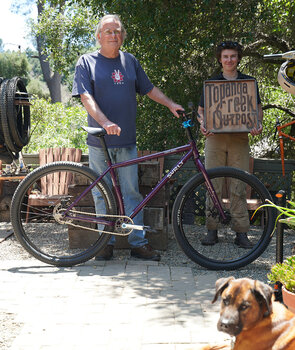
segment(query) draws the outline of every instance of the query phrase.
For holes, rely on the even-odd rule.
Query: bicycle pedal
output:
[[[122,223],[121,228],[123,229],[127,229],[142,230],[150,232],[152,232],[156,233],[157,231],[152,229],[150,226],[139,225],[133,224]]]
[[[129,229],[140,230],[144,230],[145,228],[145,226],[141,225],[132,224],[122,223],[121,228],[124,229]]]

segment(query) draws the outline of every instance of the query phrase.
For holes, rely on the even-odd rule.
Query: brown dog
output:
[[[221,305],[220,316],[217,327],[219,331],[223,331],[236,338],[232,347],[228,346],[227,349],[242,350],[295,350],[295,315],[291,312],[282,304],[273,300],[273,293],[271,288],[264,283],[246,278],[236,279],[232,276],[227,278],[222,278],[216,281],[216,293],[212,303],[214,303],[221,295]],[[226,349],[226,346],[205,347],[204,349]]]

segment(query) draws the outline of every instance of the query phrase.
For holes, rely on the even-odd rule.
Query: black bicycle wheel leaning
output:
[[[272,200],[271,196],[263,184],[254,176],[235,168],[227,167],[221,167],[208,170],[209,177],[214,187],[220,187],[218,196],[228,218],[227,223],[221,223],[218,217],[217,210],[213,207],[205,184],[205,180],[202,174],[197,174],[183,186],[175,201],[172,212],[172,220],[174,232],[177,240],[184,253],[192,260],[203,267],[214,270],[233,270],[244,266],[250,263],[260,256],[266,248],[270,241],[274,226],[274,210],[269,207],[261,208],[252,220],[252,213],[267,199]],[[247,236],[254,247],[247,249],[239,247],[235,242],[236,234],[234,225],[239,225],[243,220],[248,222]],[[206,223],[210,220],[216,223],[218,230],[218,242],[213,245],[207,245],[201,244],[207,232]],[[237,209],[237,203],[239,208],[243,208],[240,217]]]
[[[5,79],[1,82],[0,89],[0,141],[1,145],[4,145],[5,143],[5,139],[3,131],[2,122],[3,119],[6,118],[6,89],[8,80],[6,79]]]
[[[14,194],[11,205],[11,220],[16,237],[24,248],[36,258],[46,263],[57,266],[72,266],[86,261],[95,256],[99,250],[105,246],[110,238],[110,234],[98,232],[96,224],[78,220],[78,216],[95,214],[91,191],[78,203],[70,211],[71,219],[64,220],[62,214],[69,206],[98,176],[92,170],[78,163],[66,162],[54,162],[38,168],[29,174],[19,185]],[[99,191],[106,208],[106,215],[116,215],[116,204],[112,192],[102,180],[95,186],[95,190]],[[105,232],[113,232],[114,225],[101,227]]]
[[[9,112],[8,109],[8,105],[10,105],[9,101],[8,100],[8,88],[10,81],[11,80],[5,80],[1,85],[1,97],[0,101],[1,111],[1,117],[2,131],[4,136],[5,142],[6,147],[12,152],[16,152],[17,153],[23,148],[16,145],[13,138],[11,134],[9,122],[8,117]]]
[[[9,125],[9,130],[12,138],[17,147],[21,148],[28,144],[29,140],[30,126],[30,105],[19,105],[15,104],[15,98],[20,98],[24,101],[29,102],[28,96],[24,82],[18,77],[14,77],[8,81],[7,88],[7,117]]]

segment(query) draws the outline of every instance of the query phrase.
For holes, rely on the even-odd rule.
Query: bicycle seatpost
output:
[[[105,136],[100,136],[99,138],[103,152],[104,152],[104,155],[106,159],[107,164],[109,165],[111,162],[110,156],[108,150],[104,137]]]

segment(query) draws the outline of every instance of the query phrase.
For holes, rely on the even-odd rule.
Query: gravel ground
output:
[[[273,237],[272,241],[262,256],[247,266],[243,268],[233,271],[217,271],[217,278],[233,275],[235,278],[244,277],[249,277],[254,279],[258,279],[267,283],[267,276],[271,267],[276,261],[276,237]],[[165,251],[161,251],[161,260],[160,264],[172,266],[184,266],[191,267],[195,276],[206,275],[208,270],[196,264],[186,257],[178,245],[172,233],[172,230],[169,230],[168,241],[168,249]],[[35,259],[26,252],[17,241],[13,234],[10,224],[4,223],[0,223],[0,261],[9,260]],[[0,311],[0,350],[8,350],[13,340],[21,330],[22,324],[15,321],[15,315],[10,313],[4,313]],[[284,257],[294,254],[295,230],[285,230],[284,235]],[[129,250],[115,250],[115,260],[124,261],[129,258]],[[8,234],[9,236],[5,238]]]
[[[218,277],[224,277],[230,275],[237,277],[248,277],[258,279],[266,282],[267,278],[266,274],[270,271],[271,266],[276,262],[276,237],[274,235],[266,251],[255,261],[243,268],[232,271],[217,271]],[[208,270],[198,265],[189,259],[182,251],[175,239],[171,229],[169,229],[168,240],[168,249],[165,251],[161,251],[161,264],[172,266],[186,266],[191,267],[195,275],[202,275],[206,274]],[[6,223],[0,223],[0,261],[5,260],[13,260],[30,259],[34,260],[36,259],[26,252],[18,242],[13,234],[7,238],[3,240],[4,236],[12,232],[11,225]],[[295,243],[295,230],[284,230],[284,257],[294,254],[293,252]],[[125,249],[116,249],[114,253],[115,257],[114,259],[119,261],[124,260],[129,258],[129,250]]]

